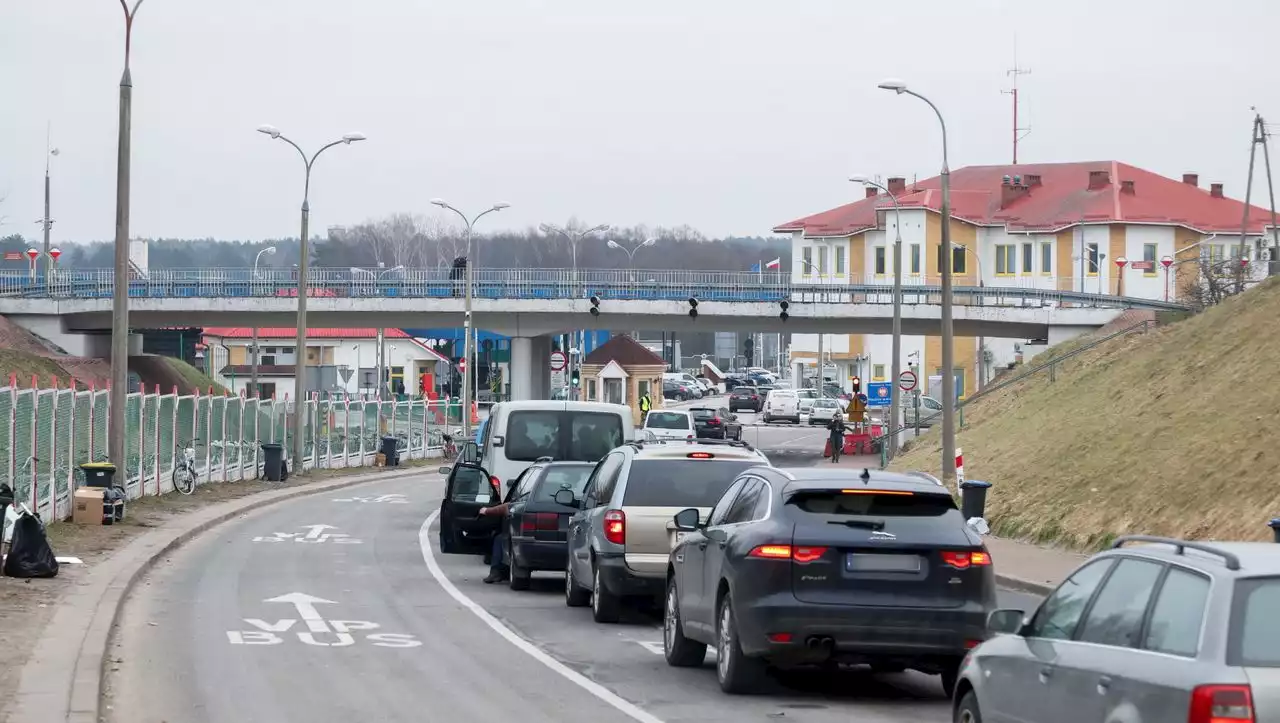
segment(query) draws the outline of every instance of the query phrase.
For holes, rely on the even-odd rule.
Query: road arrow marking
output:
[[[333,529],[338,529],[335,527],[323,524],[304,526],[302,528],[308,531],[303,539],[319,539],[324,530]]]
[[[300,618],[304,621],[311,632],[329,632],[329,627],[315,607],[318,604],[337,604],[333,601],[298,592],[294,592],[264,600],[269,603],[285,603],[294,605]]]

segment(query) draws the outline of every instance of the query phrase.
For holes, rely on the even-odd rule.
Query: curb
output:
[[[290,488],[266,491],[218,504],[178,519],[173,526],[166,525],[140,536],[104,560],[87,578],[62,598],[23,670],[8,723],[99,723],[106,718],[102,709],[104,684],[108,668],[108,647],[129,591],[158,560],[209,529],[244,514],[290,500],[359,485],[436,473],[428,466],[401,471],[364,474]]]
[[[1031,580],[1021,577],[997,572],[995,576],[998,587],[1019,592],[1037,595],[1045,597],[1052,593],[1056,586],[1041,582]]]

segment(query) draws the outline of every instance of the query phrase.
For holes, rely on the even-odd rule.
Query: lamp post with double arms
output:
[[[889,196],[894,207],[895,238],[893,256],[894,275],[893,286],[893,311],[891,355],[891,399],[890,422],[887,426],[891,436],[888,441],[887,454],[888,459],[894,459],[898,448],[901,401],[901,392],[899,388],[899,378],[901,374],[902,320],[902,248],[900,206],[898,199],[887,187],[864,175],[856,175],[850,178],[851,182],[859,183],[876,188]]]

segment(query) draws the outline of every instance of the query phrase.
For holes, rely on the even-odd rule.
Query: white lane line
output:
[[[516,633],[456,587],[446,576],[436,560],[431,547],[430,527],[439,515],[438,509],[426,519],[419,531],[419,541],[424,560],[431,574],[442,588],[456,601],[475,615],[490,628],[513,645],[558,674],[630,718],[641,723],[664,723],[661,719],[647,712],[578,672],[570,668]]]

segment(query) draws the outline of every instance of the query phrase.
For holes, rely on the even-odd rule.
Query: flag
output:
[[[761,264],[762,263],[758,262],[752,265],[750,269],[751,272],[760,272],[762,269]]]
[[[780,256],[771,261],[766,264],[765,267],[767,269],[780,269],[781,261]]]

